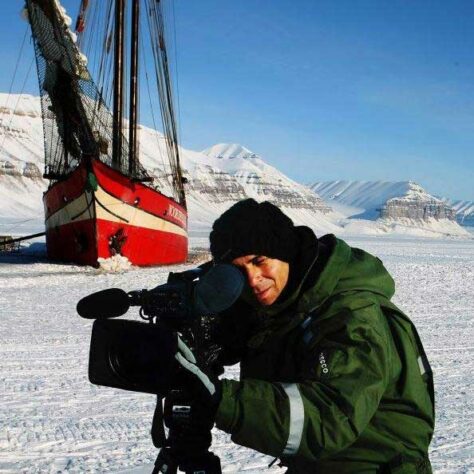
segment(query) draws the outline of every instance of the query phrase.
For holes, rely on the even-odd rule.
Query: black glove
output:
[[[195,356],[178,334],[178,345],[175,357],[180,368],[178,375],[181,380],[182,387],[189,391],[193,398],[199,401],[210,409],[216,410],[221,398],[221,383],[216,374],[211,370],[198,366]]]
[[[165,399],[164,414],[165,425],[170,429],[168,437],[169,442],[179,451],[184,450],[189,456],[192,452],[199,453],[205,451],[210,447],[212,440],[210,432],[214,424],[217,410],[221,397],[221,383],[215,374],[210,371],[205,371],[199,367],[192,352],[178,335],[178,350],[175,356],[179,366],[178,383],[179,389],[171,391]]]

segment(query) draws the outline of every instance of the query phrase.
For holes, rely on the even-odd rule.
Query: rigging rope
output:
[[[142,53],[142,58],[143,66],[145,70],[145,77],[148,96],[150,106],[150,110],[152,119],[153,127],[156,133],[158,130],[155,119],[154,108],[152,101],[150,89],[149,79],[147,65],[144,55]],[[163,175],[166,176],[166,167],[159,140],[159,134],[157,133],[155,135],[157,143],[157,147],[159,155],[161,160]],[[143,38],[141,35],[140,39],[142,47],[142,51],[144,51]]]
[[[177,122],[178,128],[178,136],[182,137],[181,122],[180,96],[179,89],[178,56],[178,50],[176,28],[176,20],[175,7],[175,3],[176,2],[172,1],[173,23],[174,44],[175,62],[176,91],[177,103],[177,114],[178,118]]]
[[[36,219],[30,218],[28,219],[20,220],[20,221],[13,223],[12,224],[9,228],[8,226],[5,230],[1,230],[3,231],[1,232],[8,233],[13,231],[22,224],[26,223],[27,222],[33,221]]]
[[[10,85],[7,98],[6,107],[8,106],[9,99],[12,92],[13,87],[16,76],[16,75],[20,61],[23,55],[23,50],[26,40],[29,27],[27,26],[26,25],[25,31],[21,45],[20,50],[15,66],[14,71]]]
[[[173,189],[178,201],[185,205],[184,189],[179,160],[179,153],[177,135],[177,129],[173,110],[173,103],[171,83],[169,74],[168,59],[165,44],[165,39],[163,18],[160,2],[153,3],[147,2],[149,14],[147,17],[151,39],[152,50],[155,61],[155,73],[158,91],[161,99],[160,106],[165,133],[173,179]]]
[[[107,105],[112,103],[112,80],[113,58],[109,48],[109,39],[114,29],[112,0],[95,2],[93,8],[87,8],[87,0],[81,2],[78,43],[74,44],[74,40],[68,30],[63,28],[64,20],[56,4],[49,10],[43,10],[39,0],[27,0],[37,58],[43,117],[45,125],[45,145],[46,165],[51,172],[51,176],[63,176],[71,172],[84,157],[97,157],[109,166],[113,166],[112,157],[108,150],[111,139],[112,111]],[[185,205],[181,170],[179,166],[178,125],[175,119],[173,104],[173,91],[170,76],[162,7],[162,2],[154,0],[145,0],[146,8],[141,10],[146,15],[151,41],[151,56],[155,61],[155,77],[169,162],[168,168],[164,164],[163,171],[171,170],[173,194],[176,200]],[[91,58],[89,68],[97,79],[95,85],[80,58],[78,44],[84,45],[85,53]],[[141,165],[133,174],[133,178],[146,179],[148,174]],[[124,136],[123,163],[128,165],[128,141]],[[149,77],[147,70],[146,74],[148,97],[151,103]],[[128,167],[122,167],[120,171],[129,176]],[[150,108],[155,129],[156,125],[153,107]],[[125,110],[130,99],[125,93]],[[162,148],[159,144],[160,157],[163,161]],[[99,5],[105,16],[98,14]],[[176,13],[172,7],[173,21]],[[176,42],[176,27],[173,36]],[[88,27],[83,30],[85,20]],[[177,50],[173,54],[177,61]],[[98,54],[105,50],[107,54]],[[125,63],[130,61],[126,56]]]
[[[15,81],[18,68],[20,61],[23,56],[23,50],[26,40],[29,27],[26,25],[25,31],[21,45],[19,55],[18,55],[12,78],[9,89],[6,102],[5,104],[5,108],[2,112],[2,117],[6,113],[12,92],[14,83]],[[3,149],[4,144],[6,136],[5,132],[0,149],[4,150]],[[16,107],[13,111],[13,115],[16,113]],[[11,125],[11,118],[9,126]]]
[[[9,122],[7,128],[10,128],[12,123],[15,116],[15,113],[17,109],[25,88],[26,87],[26,83],[28,79],[34,62],[34,58],[30,61],[30,65],[26,74],[19,94],[15,105]],[[4,144],[6,137],[6,132],[3,137],[2,144],[0,148],[1,149],[3,150]]]

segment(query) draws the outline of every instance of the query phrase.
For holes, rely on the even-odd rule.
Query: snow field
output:
[[[154,396],[94,386],[88,382],[87,371],[91,322],[77,317],[74,306],[81,297],[104,288],[119,287],[128,290],[151,287],[164,282],[169,271],[179,271],[186,266],[141,269],[133,268],[123,273],[105,273],[99,270],[69,265],[51,264],[38,257],[2,256],[0,260],[0,473],[46,473],[79,472],[150,473],[157,453],[149,436],[154,405]],[[396,301],[415,321],[435,373],[437,404],[437,425],[430,453],[436,473],[474,473],[473,387],[474,383],[474,241],[354,237],[348,242],[380,256],[397,283]],[[224,472],[284,472],[276,466],[266,470],[271,458],[233,444],[225,433],[214,430],[213,451],[221,457]],[[205,247],[207,238],[192,240],[193,247]],[[232,366],[225,376],[237,377],[237,369]],[[138,318],[136,311],[129,311],[129,318]]]

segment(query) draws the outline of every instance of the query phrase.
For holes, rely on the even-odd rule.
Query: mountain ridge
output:
[[[318,193],[286,176],[274,167],[268,164],[258,155],[242,145],[220,143],[208,148],[202,152],[190,150],[180,147],[183,174],[188,180],[186,191],[188,206],[190,231],[209,231],[215,219],[236,201],[251,197],[260,201],[269,200],[283,209],[297,225],[308,225],[319,235],[326,233],[342,234],[356,228],[365,232],[382,235],[392,232],[412,232],[417,226],[416,234],[423,234],[425,228],[427,235],[464,235],[461,227],[456,228],[446,220],[434,223],[408,220],[402,227],[397,223],[349,222],[334,200],[323,201]],[[36,220],[38,229],[43,226],[42,194],[49,183],[40,176],[44,165],[43,152],[43,131],[39,98],[32,96],[11,96],[0,94],[0,142],[0,214],[6,223],[16,219]],[[140,136],[139,140],[140,160],[154,178],[154,184],[165,194],[171,195],[171,172],[166,160],[166,145],[162,133],[140,124]]]
[[[415,202],[422,203],[429,218],[431,212],[435,218],[445,217],[452,220],[456,217],[459,222],[459,215],[463,209],[470,211],[469,202],[463,201],[451,201],[445,198],[440,198],[429,193],[417,183],[410,181],[389,182],[385,181],[352,181],[334,180],[336,181],[314,182],[309,187],[319,194],[336,210],[348,217],[353,219],[360,218],[365,219],[390,218],[387,209],[403,203],[406,206],[416,207]],[[459,206],[452,206],[453,202],[457,202]]]
[[[252,163],[248,160],[223,158],[180,147],[183,175],[188,179],[187,198],[191,229],[209,229],[216,218],[237,200],[253,197],[259,200],[270,200],[284,209],[296,223],[309,225],[319,232],[336,232],[341,229],[334,221],[331,208],[305,186],[293,181],[258,157]],[[0,215],[10,217],[21,207],[21,217],[42,215],[42,193],[49,183],[41,177],[41,172],[35,178],[35,185],[28,191],[29,181],[37,171],[44,168],[43,147],[43,130],[39,97],[0,94],[0,144],[0,194],[3,198],[0,204]],[[140,124],[140,136],[139,140],[140,160],[154,178],[154,184],[165,194],[171,195],[171,172],[166,160],[166,147],[162,133]],[[243,147],[235,145],[242,151],[257,156]]]

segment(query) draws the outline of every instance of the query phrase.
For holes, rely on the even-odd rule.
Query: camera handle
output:
[[[205,449],[198,453],[194,452],[192,456],[183,455],[182,450],[178,450],[173,444],[173,438],[166,438],[164,426],[162,398],[158,397],[153,418],[151,434],[154,447],[161,448],[156,460],[152,474],[176,474],[179,469],[187,474],[222,474],[221,466],[219,457],[213,453]],[[211,437],[209,432],[209,439]]]

